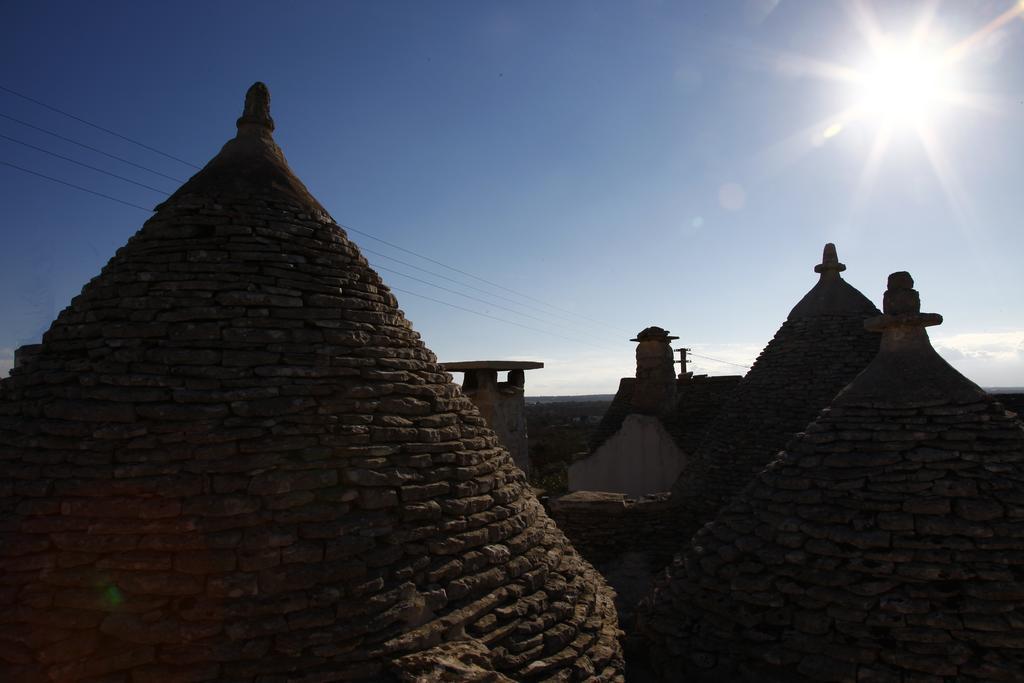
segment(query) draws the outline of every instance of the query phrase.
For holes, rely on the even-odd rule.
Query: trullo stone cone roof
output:
[[[779,452],[794,433],[803,428],[822,408],[868,364],[878,351],[878,336],[864,330],[864,320],[880,312],[865,296],[840,277],[846,266],[839,262],[834,244],[824,246],[822,262],[813,268],[821,276],[812,289],[798,302],[709,427],[706,435],[672,489],[679,515],[678,536],[680,547]]]
[[[0,681],[311,681],[407,679],[435,659],[442,670],[493,670],[514,679],[617,679],[623,669],[615,613],[605,582],[578,556],[529,491],[523,475],[397,307],[395,298],[348,238],[290,170],[273,139],[267,88],[259,82],[249,90],[236,137],[202,170],[171,196],[59,316],[44,336],[41,351],[0,385]]]
[[[931,346],[924,326],[941,323],[940,315],[919,313],[919,299],[907,272],[890,275],[883,314],[867,324],[882,335],[880,352],[868,367],[748,487],[699,532],[643,616],[642,629],[652,646],[652,660],[666,680],[833,681],[1021,681],[1024,670],[1024,429],[1017,417],[942,360]]]

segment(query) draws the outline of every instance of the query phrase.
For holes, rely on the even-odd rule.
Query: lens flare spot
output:
[[[822,133],[823,139],[829,139],[834,137],[840,133],[843,129],[843,127],[840,123],[836,122],[828,126]]]
[[[734,182],[729,182],[720,186],[718,193],[719,203],[723,208],[729,211],[740,211],[745,207],[746,201],[746,194],[743,188],[738,184]]]

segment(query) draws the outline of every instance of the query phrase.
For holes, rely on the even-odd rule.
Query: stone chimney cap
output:
[[[678,339],[680,337],[668,335],[670,331],[656,326],[652,326],[646,328],[637,334],[637,337],[630,340],[634,342],[655,341],[670,341]]]
[[[822,263],[814,266],[814,272],[819,273],[823,273],[829,271],[841,272],[846,270],[846,265],[839,262],[836,248],[834,243],[827,243],[823,250]]]
[[[490,360],[446,362],[440,363],[446,371],[453,372],[461,372],[479,370],[488,370],[503,371],[540,369],[544,367],[544,363],[537,361]]]
[[[943,320],[941,315],[934,313],[920,313],[920,295],[913,287],[914,281],[910,274],[904,270],[888,275],[887,289],[883,297],[883,315],[870,318],[865,321],[865,328],[871,331],[881,331],[895,327],[925,327],[941,324]]]
[[[244,126],[258,126],[273,131],[275,127],[274,121],[270,115],[270,95],[269,90],[263,82],[255,82],[248,90],[245,97],[244,107],[242,116],[236,120],[236,125],[241,133]]]

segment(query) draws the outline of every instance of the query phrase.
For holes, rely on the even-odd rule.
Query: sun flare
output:
[[[888,124],[916,127],[922,125],[948,101],[948,94],[954,87],[952,67],[941,53],[930,53],[909,41],[902,43],[894,42],[879,48],[868,65],[858,71],[859,107],[864,115],[877,118]]]
[[[901,33],[884,32],[868,0],[850,0],[845,6],[848,20],[863,40],[865,59],[859,63],[845,63],[797,53],[765,52],[762,57],[784,74],[815,78],[842,85],[838,110],[770,145],[763,156],[785,166],[802,155],[848,139],[860,142],[845,147],[863,155],[863,164],[851,196],[854,207],[860,206],[872,189],[881,167],[890,153],[913,153],[914,146],[904,144],[915,139],[957,216],[966,225],[970,202],[956,174],[956,165],[947,152],[949,138],[976,123],[974,114],[1005,114],[1005,96],[973,89],[971,74],[983,60],[983,55],[1012,24],[1024,18],[1024,0],[1015,0],[999,14],[972,31],[955,24],[942,24],[938,19],[936,0],[924,0],[915,22],[900,27]],[[873,139],[865,146],[863,136],[845,135],[865,126],[873,130]],[[952,116],[963,117],[954,128]]]

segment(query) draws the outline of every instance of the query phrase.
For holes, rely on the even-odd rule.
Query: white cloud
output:
[[[745,374],[761,352],[764,346],[749,343],[709,344],[694,343],[691,347],[689,370],[696,374],[727,375]]]
[[[1011,331],[1009,332],[975,332],[955,334],[946,336],[938,335],[933,336],[933,345],[939,354],[970,379],[980,385],[986,387],[1024,386],[1024,331]]]

